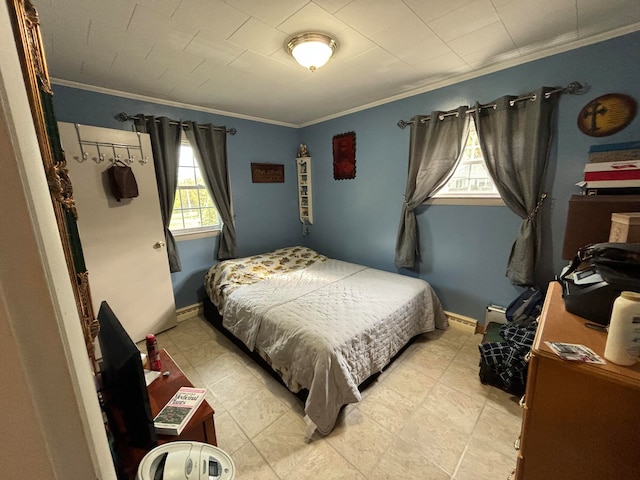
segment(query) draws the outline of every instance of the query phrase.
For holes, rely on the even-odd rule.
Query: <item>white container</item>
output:
[[[231,458],[222,450],[212,445],[198,442],[180,441],[166,443],[156,447],[146,454],[140,463],[137,471],[136,480],[233,480],[235,476],[235,467]]]
[[[615,364],[626,366],[630,366],[637,363],[640,352],[640,293],[625,291],[614,301],[604,354],[605,358]]]

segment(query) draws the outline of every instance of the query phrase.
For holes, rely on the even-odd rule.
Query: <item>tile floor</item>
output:
[[[449,330],[422,335],[365,390],[361,402],[344,407],[334,432],[324,438],[315,433],[311,443],[304,442],[305,422],[302,402],[267,374],[223,335],[199,316],[180,322],[178,326],[158,336],[159,346],[166,349],[195,385],[208,387],[210,403],[214,409],[218,445],[233,458],[237,471],[236,480],[347,479],[506,480],[515,466],[516,456],[513,444],[520,432],[521,416],[518,400],[498,389],[482,385],[478,379],[478,344],[482,338],[468,327],[452,322]]]

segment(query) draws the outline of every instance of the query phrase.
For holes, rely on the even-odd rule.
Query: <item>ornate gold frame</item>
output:
[[[7,0],[13,27],[16,45],[21,64],[30,106],[61,239],[71,283],[81,323],[88,355],[95,373],[97,370],[94,342],[99,330],[99,326],[94,314],[87,272],[77,227],[77,214],[64,153],[61,146],[52,100],[53,96],[43,47],[38,15],[36,10],[29,0]]]

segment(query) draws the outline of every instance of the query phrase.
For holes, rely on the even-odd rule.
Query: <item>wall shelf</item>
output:
[[[296,160],[297,169],[298,191],[299,215],[300,221],[304,224],[313,224],[312,192],[311,171],[311,157],[298,157]]]

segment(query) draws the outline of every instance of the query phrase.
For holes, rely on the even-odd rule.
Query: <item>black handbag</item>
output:
[[[622,291],[631,291],[640,292],[640,243],[597,243],[580,248],[570,266],[559,276],[558,280],[562,285],[566,310],[602,325],[609,324],[613,303]],[[582,282],[578,280],[596,278],[591,282]]]
[[[640,243],[599,243],[585,246],[578,251],[574,264],[577,260],[579,264],[586,263],[596,270],[607,283],[624,290],[640,291]]]

